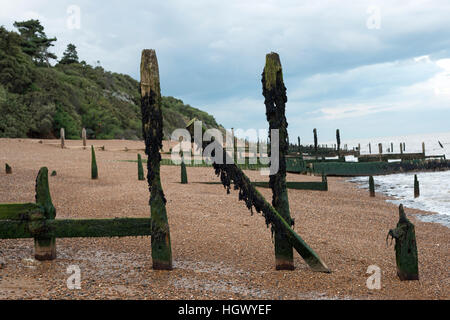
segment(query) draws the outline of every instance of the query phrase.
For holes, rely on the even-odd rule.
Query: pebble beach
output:
[[[57,260],[42,262],[34,260],[34,239],[0,240],[0,299],[278,299],[450,299],[450,229],[440,224],[423,222],[417,219],[415,215],[429,215],[433,213],[405,207],[406,213],[415,226],[419,258],[419,281],[400,281],[396,274],[394,245],[386,242],[386,234],[398,223],[398,206],[387,202],[387,197],[377,193],[375,198],[369,197],[369,192],[339,177],[328,177],[329,188],[328,192],[297,190],[289,190],[291,216],[295,219],[294,229],[321,258],[333,272],[329,274],[312,272],[301,257],[295,252],[295,271],[275,271],[274,252],[271,233],[260,215],[249,211],[233,189],[228,195],[222,185],[201,184],[220,180],[210,167],[187,167],[189,184],[180,184],[180,168],[176,166],[161,166],[161,177],[166,199],[172,246],[174,271],[152,271],[150,237],[56,239]],[[81,141],[66,140],[66,149],[61,149],[59,140],[0,139],[0,203],[34,202],[34,184],[39,169],[44,166],[58,174],[49,178],[50,189],[57,219],[108,218],[121,217],[150,217],[148,181],[137,181],[137,163],[124,160],[136,160],[138,151],[146,160],[143,142],[122,140],[88,141],[88,147],[83,150]],[[369,289],[366,284],[368,266],[377,265],[381,271],[381,289]],[[72,265],[78,265],[81,271],[81,289],[68,289],[66,281],[70,275],[66,269]],[[91,144],[105,149],[96,151],[99,180],[90,180]],[[321,177],[287,174],[287,181],[321,181]],[[265,181],[258,171],[244,171],[254,181]],[[271,189],[258,188],[267,200],[271,202]],[[12,166],[12,174],[6,175],[4,169],[5,162]]]

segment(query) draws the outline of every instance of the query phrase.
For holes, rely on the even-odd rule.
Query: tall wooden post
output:
[[[341,142],[340,137],[340,131],[338,128],[336,131],[337,148],[338,157],[340,158],[340,146]]]
[[[266,55],[266,62],[262,76],[263,94],[265,98],[266,114],[269,125],[269,137],[271,137],[271,129],[279,129],[279,169],[277,173],[270,175],[270,185],[273,194],[272,203],[275,209],[285,220],[288,224],[293,225],[293,221],[290,216],[288,196],[286,185],[286,163],[285,156],[288,151],[288,142],[287,121],[285,115],[285,105],[287,101],[286,90],[283,80],[282,70],[279,55],[273,52]],[[294,270],[293,251],[293,246],[289,241],[286,233],[281,230],[275,230],[275,248],[276,270]],[[315,150],[317,154],[317,130],[314,129]],[[271,143],[275,142],[271,138]]]
[[[84,127],[82,130],[82,137],[83,145],[84,149],[86,146],[87,141],[86,143],[87,136],[86,131],[86,130]]]
[[[369,145],[369,154],[371,154],[371,143],[369,143],[368,147]]]
[[[378,145],[379,149],[379,154],[382,154],[383,153],[382,144],[383,143],[379,143]]]
[[[401,142],[400,145],[400,153],[403,154],[403,146]]]
[[[56,210],[53,206],[49,189],[48,178],[48,169],[44,167],[40,169],[40,170],[36,179],[36,197],[36,204],[40,205],[44,210],[44,215],[45,219],[55,219],[56,214]],[[46,236],[45,231],[39,234],[41,235],[34,237],[35,249],[35,259],[40,261],[51,260],[56,259],[56,241],[54,237]]]
[[[313,129],[314,141],[314,148],[315,154],[317,157],[318,149],[318,144],[317,129],[315,128]]]
[[[391,153],[393,153],[394,147],[393,143],[391,141]]]
[[[140,72],[141,80],[141,107],[143,134],[145,142],[148,159],[147,165],[148,169],[148,180],[150,195],[150,204],[152,224],[152,235],[151,240],[153,268],[161,270],[172,270],[172,255],[169,226],[166,209],[166,201],[161,183],[160,174],[160,166],[161,156],[160,151],[162,147],[163,131],[163,122],[161,106],[161,97],[158,61],[154,50],[142,50]]]
[[[426,143],[422,142],[422,152],[425,157],[425,144]]]
[[[66,147],[65,146],[65,132],[64,128],[61,128],[60,131],[61,147],[62,148]]]

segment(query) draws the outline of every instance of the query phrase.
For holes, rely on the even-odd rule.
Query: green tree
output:
[[[62,64],[67,64],[78,63],[79,61],[77,50],[75,45],[70,43],[67,47],[64,53],[62,59],[58,62]]]
[[[19,22],[15,22],[14,25],[18,30],[23,40],[21,44],[23,52],[31,56],[34,61],[38,64],[45,64],[50,67],[49,60],[52,59],[57,59],[56,55],[48,51],[51,46],[54,46],[53,42],[57,40],[56,38],[47,38],[44,29],[39,20],[32,19],[25,21]]]
[[[0,82],[8,91],[16,93],[22,93],[28,89],[32,82],[31,77],[32,73],[31,69],[33,66],[29,57],[22,52],[21,45],[22,40],[19,34],[7,31],[4,27],[0,27]]]

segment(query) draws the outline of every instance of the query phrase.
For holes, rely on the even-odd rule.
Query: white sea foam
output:
[[[397,204],[401,203],[406,207],[414,208],[437,213],[436,215],[418,216],[422,221],[440,223],[450,228],[450,171],[440,171],[438,172],[424,172],[416,173],[420,184],[420,197],[414,198],[414,173],[408,173],[394,174],[374,177],[377,192],[381,192],[387,195],[396,199],[387,201]],[[447,159],[450,159],[450,133],[433,134],[369,139],[353,140],[344,142],[351,146],[356,146],[359,142],[361,145],[362,153],[368,153],[368,143],[370,142],[372,146],[372,153],[378,152],[378,143],[383,143],[384,153],[392,142],[394,145],[394,152],[398,154],[400,142],[405,142],[406,146],[406,152],[422,152],[422,142],[425,142],[426,150],[426,155],[440,155],[445,154]],[[356,177],[349,180],[356,183],[363,188],[368,188],[368,177]],[[438,141],[442,142],[443,148],[439,145]]]

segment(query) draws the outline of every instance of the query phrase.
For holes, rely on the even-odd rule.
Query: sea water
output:
[[[434,172],[421,172],[393,174],[374,177],[376,190],[395,199],[387,201],[397,204],[402,204],[406,207],[413,208],[438,213],[434,215],[418,215],[418,218],[423,221],[440,223],[450,228],[450,171],[438,171]],[[394,146],[393,153],[400,153],[400,143],[405,141],[406,147],[406,153],[422,152],[422,142],[425,142],[426,155],[445,155],[447,159],[450,159],[450,132],[442,133],[378,138],[343,141],[341,145],[347,144],[352,147],[361,144],[361,154],[369,154],[368,144],[371,143],[372,153],[378,153],[378,143],[383,143],[383,153],[387,153],[387,148],[391,148],[391,141]],[[348,180],[357,183],[360,188],[368,188],[368,177],[356,177]],[[420,185],[420,197],[414,199],[414,174],[417,174]],[[440,146],[439,142],[444,146]]]

